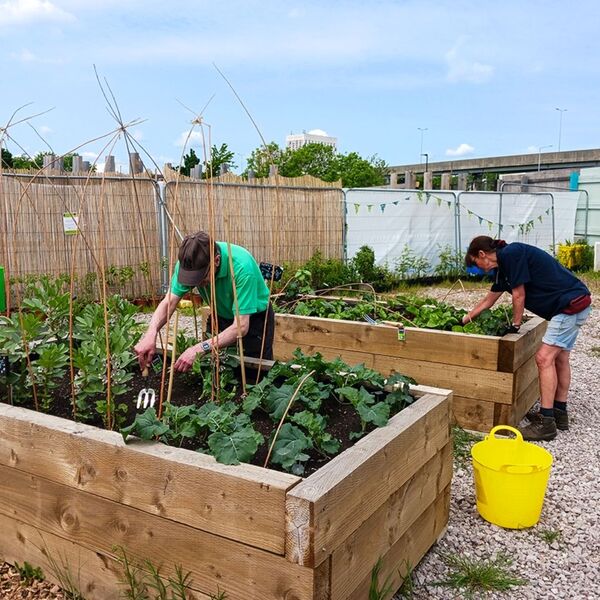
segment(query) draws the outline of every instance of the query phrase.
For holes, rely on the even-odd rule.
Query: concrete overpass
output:
[[[402,165],[389,167],[390,174],[405,176],[405,173],[424,174],[426,169],[433,174],[448,173],[452,175],[463,174],[503,173],[536,171],[540,170],[561,169],[577,169],[600,166],[600,149],[591,149],[574,151],[535,153],[474,159],[454,160]]]

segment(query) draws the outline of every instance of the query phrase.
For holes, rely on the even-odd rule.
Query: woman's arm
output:
[[[503,292],[494,292],[490,291],[479,303],[464,316],[462,320],[463,324],[465,324],[475,319],[482,312],[487,309],[492,307],[496,302]]]

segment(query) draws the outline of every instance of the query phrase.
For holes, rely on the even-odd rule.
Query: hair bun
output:
[[[491,247],[494,248],[503,248],[507,245],[506,241],[499,239],[497,240],[493,240],[491,244]]]

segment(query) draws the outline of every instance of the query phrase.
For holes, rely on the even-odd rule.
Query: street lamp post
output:
[[[421,132],[420,143],[420,155],[422,158],[423,154],[423,138],[424,132],[428,130],[428,128],[424,128],[418,127],[417,129]]]
[[[537,171],[540,172],[541,168],[541,151],[546,148],[551,148],[552,146],[552,144],[548,144],[550,145],[539,146],[538,149],[538,167]]]
[[[563,113],[567,111],[567,109],[555,108],[555,110],[559,111],[560,115],[559,124],[558,147],[558,151],[560,152],[561,147],[561,143],[562,123]]]
[[[422,157],[424,156],[426,160],[425,165],[425,172],[428,172],[428,153],[422,153],[421,156]]]

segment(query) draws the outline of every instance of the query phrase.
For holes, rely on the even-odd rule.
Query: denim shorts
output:
[[[578,335],[580,328],[585,322],[589,316],[591,311],[591,305],[579,313],[570,315],[561,313],[553,317],[550,321],[542,341],[546,344],[559,347],[568,351],[572,350]]]

